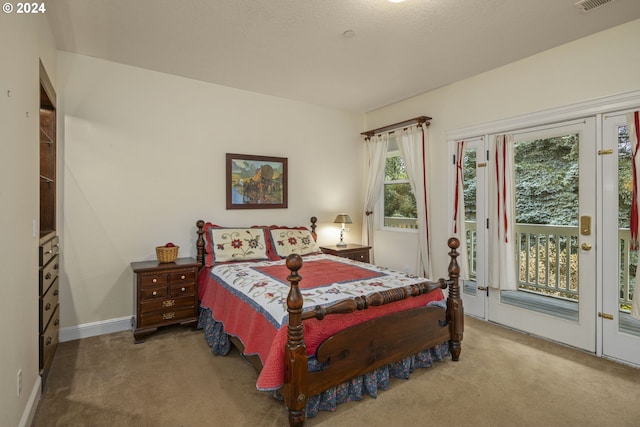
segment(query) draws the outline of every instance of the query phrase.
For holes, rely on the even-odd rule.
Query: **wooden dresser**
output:
[[[176,324],[195,326],[198,319],[198,309],[197,276],[199,265],[194,258],[178,258],[174,263],[161,263],[157,261],[144,261],[131,263],[134,273],[134,286],[135,316],[132,320],[132,325],[134,332],[134,338],[136,343],[144,342],[146,336],[157,331],[158,327]]]
[[[355,244],[348,244],[345,246],[339,246],[335,245],[325,246],[320,247],[320,250],[324,253],[368,263],[370,262],[370,257],[369,255],[371,247]]]
[[[43,386],[49,371],[58,343],[59,321],[60,316],[59,303],[59,248],[58,237],[52,232],[41,237],[39,251],[39,356],[39,366],[42,377]]]

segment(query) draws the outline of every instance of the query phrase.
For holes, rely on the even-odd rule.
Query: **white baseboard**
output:
[[[34,385],[20,421],[19,427],[27,427],[31,425],[33,421],[35,414],[41,395],[41,378],[38,374]]]
[[[110,319],[103,321],[88,323],[70,327],[61,328],[59,331],[59,341],[64,342],[117,332],[131,330],[131,316],[119,318]]]

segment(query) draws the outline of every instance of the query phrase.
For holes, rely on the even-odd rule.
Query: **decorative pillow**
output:
[[[268,259],[266,238],[264,228],[212,228],[210,229],[214,261],[218,262],[260,260]]]
[[[307,228],[270,228],[270,233],[272,249],[278,257],[285,258],[289,255],[295,253],[299,255],[305,255],[318,253],[319,249],[314,236]]]

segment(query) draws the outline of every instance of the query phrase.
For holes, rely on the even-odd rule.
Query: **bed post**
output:
[[[303,299],[298,284],[302,278],[298,273],[302,265],[302,258],[296,254],[287,256],[286,265],[291,272],[287,279],[291,285],[287,300],[287,309],[289,317],[287,343],[285,349],[283,396],[289,413],[289,423],[291,427],[302,427],[305,422],[308,384],[307,376],[308,370],[308,363],[303,333],[302,317]]]
[[[458,254],[457,250],[460,244],[458,239],[453,237],[448,240],[450,263],[448,268],[449,278],[453,282],[449,289],[447,301],[447,317],[450,334],[449,348],[454,361],[458,361],[461,350],[461,342],[463,338],[464,322],[464,313],[462,301],[460,294],[459,279],[460,269],[457,260]]]
[[[312,216],[310,219],[311,225],[310,227],[313,234],[315,235],[316,234],[316,230],[315,232],[317,225],[316,226],[317,218],[318,217]]]
[[[199,220],[196,222],[197,230],[197,235],[198,235],[196,244],[197,252],[197,261],[200,267],[204,266],[204,262],[205,252],[204,232],[203,228],[205,224],[204,220]]]

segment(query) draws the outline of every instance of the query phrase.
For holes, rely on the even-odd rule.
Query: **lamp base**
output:
[[[344,232],[345,231],[344,228],[342,228],[340,234],[340,239],[339,243],[336,244],[337,247],[345,247],[348,245],[344,242],[343,238]]]

